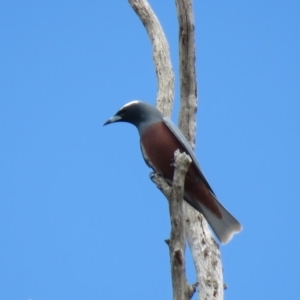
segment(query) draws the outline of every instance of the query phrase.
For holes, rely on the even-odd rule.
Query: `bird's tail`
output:
[[[205,205],[200,202],[193,199],[187,195],[185,195],[185,200],[197,210],[202,213],[212,229],[216,236],[223,245],[230,241],[234,234],[238,233],[242,230],[242,226],[225,208],[216,198],[213,194],[211,194],[222,216],[221,218],[214,213],[209,210]]]

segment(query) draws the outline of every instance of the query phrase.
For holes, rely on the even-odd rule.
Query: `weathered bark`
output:
[[[169,187],[163,178],[154,173],[150,175],[152,179],[169,200],[171,224],[171,236],[168,242],[171,260],[173,299],[180,300],[189,300],[195,292],[196,284],[192,286],[187,283],[185,268],[185,238],[186,238],[192,253],[196,271],[197,279],[200,290],[198,299],[223,299],[223,287],[222,268],[219,249],[212,236],[204,218],[187,204],[182,202],[185,175],[190,162],[189,157],[183,154],[175,154],[175,168],[173,186]],[[194,20],[191,0],[176,0],[177,11],[179,23],[180,67],[180,78],[181,102],[179,122],[180,129],[194,148],[196,127],[195,116],[197,109],[197,91],[195,63]],[[161,26],[151,7],[146,0],[129,0],[130,4],[141,20],[147,31],[153,47],[153,56],[158,82],[157,106],[165,116],[170,117],[174,98],[174,78],[169,51],[169,46]]]
[[[161,112],[166,116],[170,118],[172,111],[173,104],[174,98],[174,75],[171,62],[168,43],[163,30],[155,14],[150,6],[146,0],[129,0],[130,4],[138,16],[145,27],[151,42],[153,51],[153,57],[158,83],[158,91],[156,101],[156,105]]]
[[[219,248],[214,240],[204,217],[186,203],[184,203],[185,227],[185,235],[193,257],[199,289],[198,299],[204,300],[209,299],[219,300],[223,299],[223,274]],[[180,103],[179,126],[180,129],[190,143],[193,149],[195,148],[196,124],[197,98],[197,84],[196,80],[195,55],[194,20],[191,0],[176,0],[177,13],[179,24],[179,46],[180,68]]]
[[[189,285],[186,278],[185,259],[185,255],[184,251],[185,247],[184,224],[183,205],[184,183],[186,173],[192,159],[185,153],[180,153],[178,149],[174,155],[174,159],[175,169],[172,188],[165,184],[165,180],[160,177],[154,177],[153,180],[169,200],[169,206],[171,222],[171,231],[170,240],[166,240],[169,247],[171,262],[172,285],[173,289],[173,300],[187,300],[191,298],[195,292],[196,288],[196,285]]]
[[[169,201],[169,205],[171,222],[171,233],[169,242],[168,242],[170,254],[173,295],[173,300],[189,300],[195,292],[195,287],[188,285],[186,277],[185,266],[185,248],[184,227],[183,204],[184,182],[185,175],[191,159],[184,153],[179,155],[175,155],[175,167],[173,185],[171,188],[166,183],[163,178],[152,172],[151,178],[157,185],[159,189],[163,192]],[[156,70],[158,81],[158,91],[156,104],[165,116],[170,117],[174,98],[174,78],[167,39],[166,38],[158,20],[150,6],[145,0],[129,0],[129,2],[141,20],[146,29],[151,41],[153,49],[153,58]]]

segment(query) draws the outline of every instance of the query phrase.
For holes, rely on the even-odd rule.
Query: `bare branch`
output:
[[[219,300],[223,299],[223,279],[222,266],[219,248],[210,233],[207,237],[205,234],[209,231],[207,223],[203,216],[198,213],[189,214],[189,213],[185,215],[186,218],[185,229],[186,238],[192,253],[198,281],[199,291],[198,300],[209,299]]]
[[[169,247],[171,262],[173,294],[173,300],[190,300],[195,293],[197,284],[191,285],[187,284],[185,265],[185,256],[184,252],[185,246],[183,205],[184,183],[186,173],[191,162],[191,158],[185,153],[180,153],[178,149],[174,154],[175,166],[173,182],[172,188],[169,186],[161,176],[154,173],[149,174],[151,179],[164,194],[169,201],[169,206],[171,221],[171,235],[170,240],[165,241]]]
[[[195,57],[194,21],[191,0],[176,0],[177,13],[179,22],[179,45],[180,67],[180,104],[179,127],[182,132],[190,143],[194,150],[195,145],[196,125],[195,118],[197,110],[197,85],[196,80]]]
[[[168,242],[171,260],[172,279],[173,293],[173,299],[178,300],[187,300],[191,298],[195,291],[195,285],[189,286],[186,279],[185,266],[185,248],[184,229],[183,206],[184,184],[185,176],[191,160],[185,153],[180,154],[175,152],[175,168],[172,188],[170,188],[162,177],[155,173],[151,173],[150,177],[152,181],[156,183],[159,188],[169,200],[169,204],[171,223],[171,237]],[[129,2],[141,20],[146,29],[151,41],[153,49],[153,58],[155,63],[156,73],[158,81],[158,91],[156,105],[162,112],[165,116],[170,117],[172,109],[174,94],[174,75],[172,69],[168,43],[160,24],[152,9],[146,0],[129,0]]]
[[[200,288],[199,299],[223,299],[222,265],[219,258],[220,254],[218,248],[213,239],[204,218],[194,210],[184,203],[185,219],[185,234],[191,249],[196,268]],[[195,133],[196,129],[195,114],[197,110],[197,92],[195,62],[194,31],[194,24],[191,0],[176,0],[177,9],[180,26],[179,34],[180,38],[180,65],[181,99],[181,110],[179,122],[180,129],[190,142],[193,148],[195,144]],[[174,299],[190,299],[194,293],[197,285],[189,286],[186,281],[185,269],[182,208],[183,184],[186,170],[182,174],[182,164],[177,160],[174,176],[173,187],[169,187],[163,178],[157,174],[153,173],[151,178],[170,201],[170,211],[172,228],[171,238],[168,242],[172,265],[172,278]],[[170,117],[172,109],[174,94],[174,78],[171,63],[168,43],[158,20],[150,6],[146,0],[129,0],[130,4],[140,18],[146,29],[151,41],[153,49],[153,55],[158,83],[157,106],[165,116]]]
[[[184,203],[185,227],[185,234],[194,260],[199,288],[199,292],[198,299],[216,299],[220,300],[223,299],[223,275],[219,249],[213,238],[206,221],[198,212],[191,208],[188,204]],[[180,62],[180,80],[181,102],[179,121],[179,127],[193,148],[195,147],[196,123],[195,119],[197,108],[197,85],[196,80],[195,57],[194,18],[191,0],[176,0],[177,13],[179,22],[179,40]]]
[[[172,283],[174,294],[173,300],[177,300],[190,299],[192,287],[190,287],[187,283],[185,268],[185,254],[184,256],[185,243],[184,230],[183,211],[182,204],[183,206],[184,184],[186,173],[191,162],[191,158],[185,153],[180,153],[178,149],[174,154],[175,162],[175,168],[172,188],[170,194],[170,200],[169,205],[171,220],[171,236],[169,246],[171,260],[172,278]]]
[[[150,6],[146,0],[129,0],[130,4],[138,16],[145,27],[152,44],[153,50],[153,58],[155,66],[156,73],[158,81],[158,90],[156,102],[156,105],[161,112],[166,116],[170,118],[172,111],[174,96],[174,75],[171,62],[168,43],[162,28],[155,14]]]

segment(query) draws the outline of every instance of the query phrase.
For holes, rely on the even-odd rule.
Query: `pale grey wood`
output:
[[[172,111],[173,104],[174,98],[174,75],[171,62],[169,49],[169,45],[163,30],[158,19],[149,4],[146,0],[129,0],[130,4],[140,19],[144,26],[147,32],[151,42],[152,46],[153,53],[153,57],[158,84],[158,88],[156,101],[156,105],[161,112],[166,116],[170,118]]]
[[[185,248],[184,224],[183,207],[184,181],[187,170],[191,162],[191,158],[185,153],[181,153],[178,149],[174,154],[174,160],[175,168],[172,188],[168,186],[161,176],[154,176],[152,179],[157,185],[169,200],[169,207],[171,222],[171,231],[170,240],[167,241],[169,248],[171,263],[172,284],[173,290],[173,300],[189,300],[195,292],[196,286],[189,285],[186,278]]]
[[[187,169],[190,163],[189,157],[184,153],[174,155],[175,163],[175,169],[174,173],[173,186],[170,188],[161,176],[152,172],[151,179],[156,183],[158,187],[165,195],[169,201],[169,205],[171,222],[171,233],[169,242],[168,242],[170,254],[173,295],[173,300],[189,300],[195,292],[195,286],[190,286],[187,282],[185,268],[185,250],[184,227],[183,206],[184,180]],[[130,4],[141,20],[146,29],[151,41],[153,49],[153,56],[158,82],[158,90],[156,104],[165,116],[170,117],[174,98],[174,75],[172,69],[168,43],[161,26],[153,11],[147,1],[143,0],[129,0]]]
[[[194,263],[196,272],[199,294],[198,292],[198,300],[221,300],[224,296],[224,287],[223,280],[222,263],[220,255],[220,251],[218,246],[211,234],[206,221],[203,216],[190,208],[186,209],[188,205],[184,206],[185,214],[185,235],[192,253]]]
[[[171,230],[171,239],[169,245],[171,260],[173,295],[173,299],[180,300],[190,299],[195,291],[195,285],[191,286],[186,282],[183,231],[182,227],[183,216],[182,208],[184,206],[185,234],[192,252],[200,290],[199,299],[223,299],[223,289],[222,268],[218,246],[212,237],[205,220],[202,216],[186,204],[182,204],[184,175],[179,175],[182,171],[181,163],[177,161],[175,170],[173,188],[169,187],[162,177],[156,174],[152,174],[151,178],[168,199],[170,204]],[[180,51],[181,112],[178,126],[194,148],[196,127],[195,116],[197,108],[197,92],[195,62],[194,27],[192,4],[190,0],[176,0],[179,21]],[[158,20],[147,1],[143,0],[129,0],[129,2],[141,20],[147,31],[153,48],[153,56],[158,82],[157,106],[165,116],[170,117],[174,98],[174,75],[172,69],[168,43]]]
[[[173,291],[177,291],[173,295],[174,300],[190,299],[194,293],[194,289],[188,285],[186,277],[185,247],[184,224],[183,206],[184,186],[185,176],[192,159],[185,153],[180,153],[178,149],[174,155],[175,169],[172,188],[170,194],[169,200],[170,205],[169,206],[171,221],[171,233],[169,245],[170,254],[172,270],[172,281]]]
[[[186,203],[184,203],[185,227],[185,234],[193,257],[199,290],[198,299],[200,300],[210,299],[219,300],[223,299],[223,279],[222,264],[218,245],[215,241],[204,217]],[[194,32],[195,28],[192,4],[192,0],[175,0],[177,9],[177,13],[179,24],[179,45],[180,67],[180,103],[179,126],[180,129],[190,143],[193,149],[195,148],[196,124],[197,100],[197,88],[195,58],[195,41]]]

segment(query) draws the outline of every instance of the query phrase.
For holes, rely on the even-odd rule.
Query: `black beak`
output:
[[[116,115],[112,117],[106,121],[103,125],[104,126],[112,123],[117,122],[122,120],[122,118],[123,117]]]

